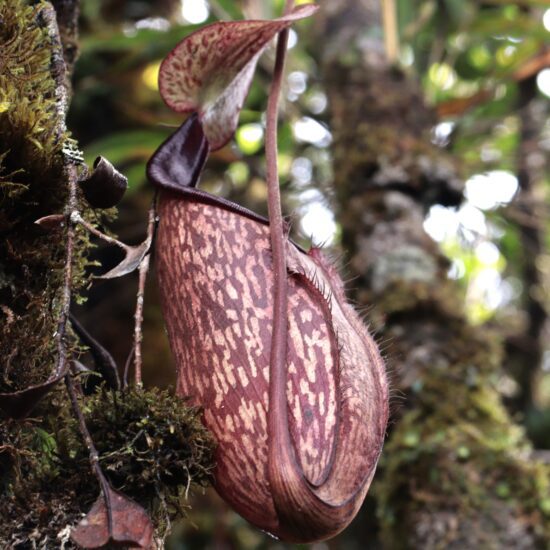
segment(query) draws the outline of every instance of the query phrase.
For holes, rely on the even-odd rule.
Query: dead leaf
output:
[[[136,246],[131,246],[120,243],[119,245],[125,252],[125,258],[116,266],[105,274],[95,277],[101,279],[111,279],[123,276],[132,272],[138,268],[146,254],[148,253],[151,243],[150,239],[146,239],[144,242]]]
[[[84,344],[88,346],[95,363],[96,371],[100,373],[107,383],[110,388],[120,390],[120,382],[117,365],[114,359],[107,349],[102,346],[80,323],[72,313],[70,319],[73,329]],[[74,361],[72,363],[79,363]]]
[[[50,230],[57,230],[63,227],[65,223],[66,216],[61,214],[53,214],[55,215],[50,215],[37,219],[34,223],[40,226],[45,229]]]
[[[92,207],[101,209],[110,208],[117,205],[123,197],[128,185],[128,181],[126,177],[117,170],[108,160],[100,156],[95,159],[93,167],[93,172],[86,179],[79,181],[79,185],[87,201]]]
[[[148,515],[142,507],[124,495],[108,487],[107,497],[110,502],[111,517],[109,522],[108,509],[106,503],[105,495],[101,493],[86,516],[72,529],[71,536],[73,542],[86,549],[100,548],[108,544],[116,546],[143,549],[153,549],[153,542],[154,528]]]
[[[82,217],[78,211],[72,211],[70,218],[72,223],[81,225],[90,233],[98,237],[107,243],[115,245],[122,249],[125,254],[125,258],[116,266],[105,274],[95,277],[102,279],[110,279],[122,276],[132,272],[140,266],[141,262],[149,250],[152,242],[152,235],[148,236],[146,240],[137,246],[130,246],[125,244],[118,240],[103,233]]]

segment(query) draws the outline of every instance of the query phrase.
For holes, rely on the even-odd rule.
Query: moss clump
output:
[[[172,521],[184,517],[187,494],[191,486],[202,487],[209,485],[213,466],[214,440],[201,423],[199,409],[187,405],[184,400],[165,390],[154,389],[148,390],[131,389],[124,392],[101,390],[82,402],[86,423],[100,455],[100,465],[114,488],[119,489],[144,507],[150,514],[158,533],[162,536],[167,532]],[[75,476],[79,476],[88,469],[87,451],[82,446],[76,422],[69,422],[69,432],[65,444],[69,443],[69,453],[75,460]],[[90,486],[97,488],[97,483],[92,478]]]
[[[29,421],[21,422],[7,420],[0,423],[0,486],[3,494],[8,492],[18,485],[22,478],[32,472],[39,475],[48,469],[50,455],[48,443],[49,436],[44,431],[37,427],[37,423]]]
[[[200,422],[200,412],[166,390],[130,390],[123,392],[100,391],[89,397],[81,397],[81,403],[89,430],[100,454],[100,463],[111,484],[146,508],[150,514],[158,533],[162,536],[172,520],[183,517],[187,492],[193,487],[203,487],[209,484],[213,465],[214,440]],[[60,540],[91,506],[99,494],[99,485],[91,472],[87,452],[67,401],[61,391],[57,391],[48,406],[56,408],[56,414],[41,420],[29,420],[19,423],[7,421],[0,425],[0,483],[4,497],[0,501],[0,547],[28,548],[33,544],[40,548],[58,547]],[[73,548],[69,543],[64,548]]]
[[[83,404],[86,422],[100,454],[100,463],[114,485],[147,507],[162,494],[177,505],[180,495],[179,487],[188,488],[191,482],[197,485],[206,486],[210,483],[213,460],[214,439],[200,422],[200,410],[188,406],[185,401],[167,391],[153,389],[146,391],[132,389],[126,392],[100,391]]]
[[[64,462],[59,450],[58,441],[48,429],[47,422],[31,419],[20,422],[6,420],[0,423],[0,488],[2,495],[0,502],[0,548],[35,548],[46,549],[59,547],[61,542],[57,535],[65,526],[74,524],[91,503],[94,497],[87,470],[82,471],[80,476],[75,475],[74,463]]]

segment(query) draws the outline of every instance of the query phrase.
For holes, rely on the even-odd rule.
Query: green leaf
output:
[[[147,160],[156,149],[170,134],[172,129],[168,128],[161,129],[140,130],[121,132],[110,134],[92,143],[84,149],[86,163],[92,163],[97,156],[103,156],[116,166],[128,162],[138,160]]]
[[[234,0],[210,0],[210,3],[213,8],[217,7],[226,14],[228,19],[237,20],[244,19],[244,15]]]

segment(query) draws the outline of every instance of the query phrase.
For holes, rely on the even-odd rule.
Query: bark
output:
[[[66,231],[62,228],[47,230],[33,223],[40,218],[54,214],[67,214],[69,174],[75,175],[80,164],[75,144],[66,131],[65,118],[69,98],[68,79],[55,11],[48,2],[32,7],[17,0],[9,0],[2,5],[0,35],[0,83],[2,106],[0,114],[0,191],[3,200],[0,215],[0,310],[7,320],[0,325],[0,347],[3,351],[0,366],[0,391],[15,391],[43,381],[52,371],[57,349],[55,336],[62,314],[66,248]],[[85,282],[83,275],[89,244],[85,236],[79,233],[71,285],[77,293]],[[85,210],[84,204],[72,205]]]
[[[360,306],[373,306],[370,319],[388,347],[387,363],[394,376],[395,392],[405,397],[401,407],[394,411],[395,424],[389,434],[375,488],[381,540],[386,548],[539,548],[550,540],[544,498],[549,485],[547,468],[529,459],[529,448],[520,428],[509,418],[494,383],[501,369],[502,346],[496,335],[469,325],[462,310],[459,288],[446,277],[448,262],[422,228],[426,211],[432,204],[457,205],[461,199],[461,186],[455,161],[430,143],[429,135],[437,118],[423,103],[419,85],[386,62],[381,39],[379,3],[371,0],[324,2],[324,17],[318,28],[323,43],[322,64],[330,105],[330,121],[333,134],[334,181],[345,250],[351,258],[350,269],[357,278],[355,297]]]
[[[0,481],[3,491],[0,501],[0,547],[11,548],[18,544],[45,548],[62,526],[73,521],[79,514],[78,506],[64,507],[75,487],[75,478],[52,482],[58,459],[63,453],[60,439],[56,442],[53,436],[67,419],[62,408],[63,385],[58,383],[55,387],[46,382],[52,377],[58,382],[75,347],[75,341],[65,333],[71,288],[76,295],[86,282],[84,272],[89,244],[87,238],[67,226],[46,228],[35,224],[37,219],[54,214],[66,219],[71,209],[84,208],[69,190],[71,177],[73,182],[79,163],[75,144],[66,131],[65,118],[68,101],[67,77],[56,14],[50,3],[42,2],[32,6],[21,0],[7,0],[0,4],[0,90],[2,107],[0,114],[0,195],[3,199],[0,214],[0,374],[0,400],[8,401],[31,386],[46,386],[49,392],[40,403],[32,402],[34,421],[0,418]],[[76,248],[69,254],[69,232]],[[84,478],[80,472],[78,484]]]
[[[55,11],[58,28],[63,51],[63,55],[66,69],[65,80],[67,89],[71,90],[71,76],[73,73],[79,50],[78,43],[78,20],[80,12],[80,0],[52,0],[52,5]]]

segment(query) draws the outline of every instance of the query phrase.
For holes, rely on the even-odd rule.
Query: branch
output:
[[[99,464],[99,455],[85,421],[85,419],[79,405],[75,387],[72,377],[72,373],[68,373],[65,379],[67,390],[69,394],[73,411],[78,420],[79,430],[85,442],[89,454],[89,458],[92,470],[100,485],[101,491],[105,499],[109,524],[109,532],[112,532],[112,518],[109,485]]]
[[[516,223],[519,233],[523,254],[521,269],[525,288],[523,305],[527,318],[526,325],[522,333],[508,340],[508,354],[512,358],[511,365],[519,385],[519,390],[516,402],[521,412],[526,413],[533,408],[534,377],[541,364],[543,351],[542,336],[548,316],[540,289],[544,285],[538,265],[544,250],[543,234],[548,221],[545,209],[540,209],[536,212],[540,181],[543,176],[532,165],[530,158],[539,151],[538,142],[543,118],[534,110],[533,102],[537,94],[535,77],[531,77],[520,84],[519,88],[518,109],[520,124],[517,157],[517,174],[520,190],[513,204],[517,210]]]
[[[78,163],[79,155],[75,157],[73,151],[64,149],[64,167],[63,174],[66,180],[68,188],[68,196],[65,208],[65,215],[67,220],[66,249],[63,284],[61,292],[61,305],[56,335],[58,356],[56,374],[63,372],[67,362],[66,330],[70,312],[74,248],[75,244],[75,223],[71,216],[77,211],[77,182],[78,174],[75,159]],[[47,25],[49,35],[52,42],[52,74],[56,83],[56,107],[58,119],[58,124],[56,130],[59,139],[63,139],[66,130],[65,121],[69,96],[66,81],[68,73],[62,53],[62,47],[55,12],[52,7],[46,4],[41,14]],[[85,423],[85,419],[79,406],[71,371],[65,375],[65,381],[73,409],[79,424],[79,428],[88,449],[92,469],[99,482],[105,501],[108,513],[109,529],[112,532],[112,519],[110,497],[108,489],[108,483],[99,465],[98,453]]]
[[[151,247],[154,235],[156,215],[156,192],[149,210],[146,242],[149,244],[149,250],[140,262],[139,271],[139,279],[135,315],[133,354],[134,358],[134,376],[135,386],[139,389],[142,385],[142,342],[143,336],[142,332],[143,316],[143,310],[145,286],[150,263]],[[125,371],[125,380],[127,375]]]
[[[397,60],[399,55],[399,39],[395,0],[382,0],[382,16],[384,31],[384,41],[387,59],[390,64],[394,64]]]
[[[55,10],[59,33],[63,47],[63,53],[66,69],[66,87],[70,91],[70,76],[73,72],[74,64],[78,56],[78,21],[80,10],[80,4],[79,0],[50,0]]]
[[[61,291],[61,302],[59,318],[57,323],[56,340],[58,355],[55,376],[64,371],[67,360],[67,355],[65,339],[66,333],[66,327],[70,309],[72,281],[72,271],[75,237],[75,229],[70,220],[71,212],[75,210],[77,205],[76,186],[78,175],[74,159],[68,150],[64,149],[64,163],[63,174],[68,187],[68,196],[64,213],[67,219],[66,248],[63,283]],[[68,107],[69,95],[66,83],[67,70],[64,62],[62,45],[54,9],[50,5],[46,4],[41,11],[40,15],[45,23],[52,44],[51,67],[51,72],[56,85],[55,89],[57,118],[56,133],[58,139],[62,140],[66,131],[65,119]]]

